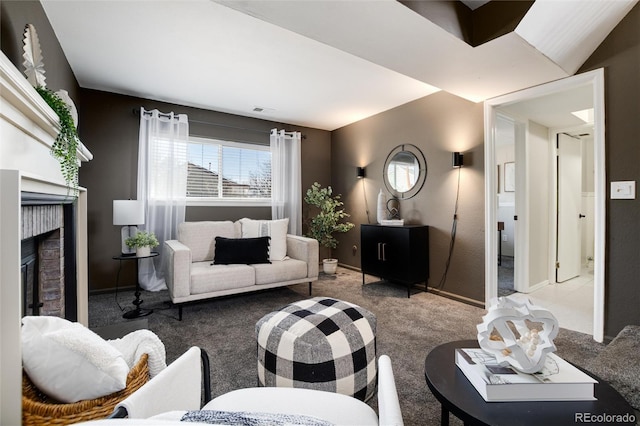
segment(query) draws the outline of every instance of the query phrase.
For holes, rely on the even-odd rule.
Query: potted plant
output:
[[[66,183],[72,194],[76,196],[78,192],[78,165],[77,152],[79,141],[76,125],[69,106],[58,94],[43,86],[35,87],[36,90],[59,117],[60,127],[60,131],[55,140],[51,150],[52,155],[60,162],[61,168],[61,172]]]
[[[159,245],[159,243],[154,233],[150,232],[141,231],[136,233],[136,235],[125,240],[125,244],[130,248],[136,248],[136,256],[141,257],[145,257],[150,255],[151,248],[155,247]]]
[[[318,214],[313,217],[309,222],[309,231],[306,236],[316,239],[320,245],[330,250],[337,247],[338,241],[333,234],[337,232],[346,232],[353,228],[354,224],[350,222],[341,222],[341,220],[350,216],[340,207],[344,205],[340,199],[340,195],[333,196],[331,185],[323,189],[319,183],[315,182],[307,191],[304,199],[307,204],[314,206],[319,209]],[[335,273],[337,266],[337,259],[329,258],[323,260],[323,272],[330,274]]]

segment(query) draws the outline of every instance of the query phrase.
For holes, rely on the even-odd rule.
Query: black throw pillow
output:
[[[262,236],[264,237],[246,238],[235,238],[215,237],[215,243],[214,260],[212,264],[252,264],[271,263],[269,259],[270,236]]]

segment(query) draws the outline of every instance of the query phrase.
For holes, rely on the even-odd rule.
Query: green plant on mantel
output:
[[[339,222],[343,219],[350,216],[340,207],[344,204],[340,199],[340,195],[333,196],[331,185],[323,189],[319,183],[316,182],[308,189],[304,198],[305,202],[318,208],[319,210],[318,214],[311,219],[307,236],[316,239],[321,246],[333,249],[337,247],[338,242],[333,234],[337,232],[346,232],[353,228],[354,224],[350,222]]]
[[[47,88],[41,86],[36,88],[36,90],[50,107],[55,111],[59,118],[61,129],[52,146],[51,151],[52,155],[60,162],[62,175],[72,195],[77,196],[78,190],[78,174],[77,151],[79,139],[76,127],[68,105],[54,92]]]
[[[127,238],[124,243],[130,248],[150,247],[152,248],[158,246],[159,242],[157,238],[153,232],[139,231],[141,232],[137,232],[135,236]]]

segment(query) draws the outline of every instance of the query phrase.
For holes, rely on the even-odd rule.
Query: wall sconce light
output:
[[[453,152],[453,167],[455,168],[462,167],[463,165],[463,154],[459,152]]]
[[[365,168],[363,167],[357,167],[357,178],[360,179],[365,177]]]

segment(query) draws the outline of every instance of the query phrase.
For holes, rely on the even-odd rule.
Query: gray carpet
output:
[[[405,425],[437,425],[440,421],[440,406],[427,387],[424,377],[424,360],[429,351],[437,345],[454,340],[476,339],[476,325],[482,321],[485,310],[415,289],[408,299],[406,287],[380,281],[367,275],[367,284],[362,287],[362,274],[341,267],[335,276],[322,276],[313,286],[313,296],[327,296],[355,303],[373,312],[377,318],[377,355],[386,354],[391,357]],[[154,313],[147,317],[149,329],[155,332],[166,345],[167,361],[171,362],[191,346],[200,346],[208,352],[211,360],[212,393],[214,397],[232,390],[256,385],[256,348],[254,325],[262,316],[289,303],[309,297],[307,283],[288,287],[216,299],[185,306],[183,321],[177,321],[177,309],[168,305],[168,295],[166,291],[154,293],[142,292],[143,308],[154,308]],[[132,308],[133,292],[120,292],[117,296],[113,293],[91,296],[89,302],[89,320],[91,329],[130,321],[123,318],[119,305],[128,310]],[[604,346],[593,341],[591,336],[562,329],[555,341],[558,355],[579,365],[585,365],[602,351]],[[452,416],[451,425],[461,425],[460,421]],[[376,397],[368,403],[377,410]]]

